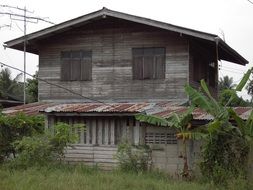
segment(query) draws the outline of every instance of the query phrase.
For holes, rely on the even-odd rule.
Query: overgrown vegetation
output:
[[[125,171],[129,171],[140,172],[146,171],[149,169],[151,158],[151,149],[146,145],[132,145],[127,142],[124,142],[120,144],[119,143],[117,152],[116,157],[119,162],[119,166],[121,170]]]
[[[0,163],[7,159],[15,158],[16,156],[16,150],[14,144],[15,141],[22,140],[23,137],[26,137],[31,136],[37,134],[42,134],[44,131],[44,117],[42,116],[27,116],[23,114],[19,114],[15,116],[8,116],[0,114]]]
[[[223,185],[228,186],[230,179],[246,179],[246,169],[249,150],[249,146],[253,136],[253,110],[246,121],[240,118],[234,110],[230,106],[237,96],[235,92],[241,91],[249,79],[252,69],[250,69],[244,76],[240,83],[235,88],[227,89],[229,92],[229,97],[226,103],[222,103],[216,100],[211,94],[204,80],[201,80],[201,88],[199,91],[186,84],[185,90],[190,99],[192,106],[200,108],[205,111],[214,118],[202,127],[197,128],[198,131],[204,135],[194,135],[189,124],[187,129],[192,132],[185,133],[185,136],[193,138],[200,137],[205,140],[204,146],[202,149],[202,153],[203,159],[201,163],[201,172],[205,179],[219,185]],[[175,119],[180,122],[180,117],[173,113],[173,116],[168,118],[161,118],[152,116],[142,115],[137,116],[136,118],[141,121],[157,125],[163,125],[173,127],[175,127]],[[185,124],[178,122],[181,128],[184,128]],[[178,131],[177,137],[181,137],[180,132]],[[192,113],[188,111],[187,113],[191,115]]]
[[[64,123],[59,123],[52,127],[53,131],[45,131],[44,126],[44,116],[28,116],[23,114],[19,114],[14,116],[9,116],[0,114],[0,163],[7,161],[11,167],[21,167],[25,168],[33,166],[42,166],[55,161],[59,161],[63,158],[64,152],[64,148],[69,144],[76,142],[78,139],[76,135],[72,133],[72,127]],[[74,125],[73,127],[76,128],[85,127],[80,125]]]
[[[78,166],[64,165],[60,165],[54,165],[46,167],[34,168],[30,168],[26,170],[9,170],[1,168],[0,171],[0,189],[9,190],[43,190],[47,189],[54,190],[79,190],[83,189],[88,190],[137,190],[163,190],[167,189],[172,190],[212,190],[216,188],[209,184],[202,184],[195,182],[174,181],[164,174],[155,172],[147,172],[139,173],[116,171],[109,172],[101,171],[95,168],[90,168],[82,165]]]
[[[67,124],[63,123],[59,123],[54,126],[54,133],[51,132],[42,134],[36,134],[32,136],[27,137],[23,137],[21,140],[15,141],[15,149],[18,154],[18,156],[10,162],[10,166],[15,168],[19,167],[26,168],[33,166],[45,166],[49,164],[57,161],[61,161],[64,156],[64,149],[68,144],[75,143],[78,139],[76,135],[71,133],[71,127]]]

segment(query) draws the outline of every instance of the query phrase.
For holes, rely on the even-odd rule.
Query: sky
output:
[[[70,1],[64,0],[59,1],[55,0],[1,0],[0,4],[3,5],[17,6],[21,8],[26,8],[34,12],[31,16],[47,17],[53,22],[57,24],[62,22],[100,9],[103,7],[117,11],[144,17],[202,31],[219,35],[224,40],[250,62],[247,66],[242,66],[223,61],[220,64],[219,78],[227,75],[233,78],[235,83],[239,82],[246,70],[253,66],[253,5],[247,0],[157,0],[153,1],[149,0],[77,0]],[[23,71],[23,52],[6,48],[5,50],[2,45],[4,42],[23,35],[23,22],[19,21],[10,21],[8,16],[0,15],[0,56],[0,61],[19,68]],[[38,69],[38,56],[33,54],[27,53],[27,73],[34,74]],[[27,34],[50,26],[51,24],[40,22],[36,24],[28,23],[27,28]],[[249,98],[245,90],[239,95],[245,98]],[[13,28],[3,27],[2,26],[11,24]],[[13,70],[13,76],[19,73]],[[0,12],[7,10],[0,7]]]

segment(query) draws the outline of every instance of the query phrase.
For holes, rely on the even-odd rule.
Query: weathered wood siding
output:
[[[74,28],[57,37],[52,37],[44,41],[38,42],[39,46],[39,77],[52,83],[61,85],[85,96],[107,101],[141,101],[150,100],[155,101],[172,99],[179,100],[187,99],[183,87],[188,82],[189,64],[188,40],[178,34],[167,31],[125,21],[108,18],[92,22],[84,27]],[[166,47],[166,68],[165,79],[145,80],[133,80],[132,71],[132,48],[141,48],[144,47]],[[60,76],[61,69],[60,60],[61,51],[76,50],[81,50],[92,51],[92,81],[70,81],[72,82],[61,81]],[[86,101],[82,98],[65,91],[66,90],[45,83],[39,80],[39,101]]]
[[[189,44],[189,81],[190,85],[191,85],[197,89],[200,87],[200,81],[196,81],[196,77],[198,80],[203,79],[205,79],[206,83],[209,85],[209,89],[213,96],[217,98],[218,92],[218,66],[215,48],[206,47],[203,43],[195,41],[190,41]],[[215,70],[214,77],[210,77],[211,70],[208,64],[212,62],[215,64]]]
[[[74,164],[79,163],[83,163],[86,165],[93,166],[97,166],[102,169],[107,170],[111,170],[116,167],[117,167],[117,162],[118,162],[115,158],[115,157],[117,150],[117,146],[105,146],[85,145],[77,144],[69,147],[65,150],[65,158],[64,160],[68,163],[72,163]]]

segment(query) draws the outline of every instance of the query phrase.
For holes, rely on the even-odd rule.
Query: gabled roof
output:
[[[100,18],[106,18],[107,16],[111,17],[125,20],[154,27],[179,33],[187,36],[192,37],[210,42],[218,43],[219,51],[224,52],[225,56],[219,58],[229,61],[244,65],[249,62],[233,49],[229,46],[220,38],[217,35],[203,32],[174,25],[142,17],[132,15],[103,8],[103,9],[67,21],[27,35],[26,38],[29,41],[44,39],[48,37],[52,36],[79,26],[84,25],[93,21]],[[16,49],[22,50],[22,46],[24,41],[24,36],[5,42],[5,46]],[[27,50],[32,53],[37,53],[36,49]]]

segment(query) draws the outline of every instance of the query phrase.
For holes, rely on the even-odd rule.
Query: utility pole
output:
[[[45,18],[28,15],[26,14],[32,14],[35,12],[27,10],[26,7],[22,8],[6,5],[0,5],[0,7],[7,9],[9,10],[5,11],[0,11],[0,15],[5,15],[9,16],[10,20],[13,21],[22,21],[23,23],[23,35],[24,41],[23,45],[24,57],[24,75],[23,88],[24,104],[26,104],[26,54],[27,36],[27,23],[32,23],[36,24],[40,21],[46,22],[51,24],[55,24],[47,19],[49,18]],[[11,27],[11,23],[10,25],[4,25],[10,27]],[[21,13],[19,12],[23,12],[23,14]]]

